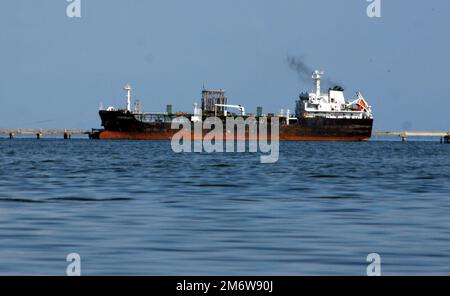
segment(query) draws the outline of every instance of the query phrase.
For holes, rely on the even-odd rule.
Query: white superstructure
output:
[[[345,99],[343,89],[340,87],[335,87],[328,90],[328,93],[321,93],[321,78],[324,73],[316,70],[312,75],[316,87],[314,92],[300,94],[300,98],[297,102],[296,111],[298,117],[311,118],[317,117],[334,118],[343,118],[356,119],[373,118],[371,107],[368,104],[360,92],[357,92],[357,98],[353,100],[348,101]]]

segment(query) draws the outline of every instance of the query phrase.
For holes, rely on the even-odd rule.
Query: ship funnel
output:
[[[127,91],[127,103],[126,110],[129,112],[131,112],[131,93],[132,89],[130,83],[128,83],[124,86],[124,90]]]
[[[316,87],[316,97],[319,98],[321,94],[321,78],[324,73],[325,72],[321,71],[315,70],[312,75],[312,79],[315,81]]]

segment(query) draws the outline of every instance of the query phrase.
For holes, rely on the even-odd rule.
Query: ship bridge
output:
[[[321,88],[321,79],[324,74],[324,72],[316,70],[311,74],[316,87],[315,92],[303,93],[299,96],[296,107],[296,116],[301,117],[312,118],[316,117],[335,118],[347,118],[354,119],[373,118],[371,109],[360,92],[357,93],[357,99],[353,101],[346,101],[343,88],[338,86],[329,89],[327,93],[322,93]]]

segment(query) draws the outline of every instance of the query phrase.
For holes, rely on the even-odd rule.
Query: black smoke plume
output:
[[[301,60],[303,59],[299,57],[289,56],[288,56],[286,60],[291,70],[295,71],[301,80],[305,81],[309,80],[313,71],[306,63]]]
[[[298,76],[301,82],[307,83],[311,83],[311,78],[313,71],[314,73],[314,69],[307,65],[303,58],[299,57],[292,56],[288,56],[285,61],[289,64],[290,69],[297,73]],[[322,79],[322,88],[323,90],[337,86],[343,87],[342,86],[342,84],[336,82],[326,77],[326,74]]]

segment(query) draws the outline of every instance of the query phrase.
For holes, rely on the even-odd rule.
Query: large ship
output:
[[[295,113],[291,114],[290,110],[282,111],[278,114],[263,114],[261,106],[257,108],[256,114],[247,114],[244,107],[239,104],[233,105],[229,103],[224,90],[202,90],[201,106],[194,104],[193,113],[185,112],[172,112],[172,105],[167,105],[166,112],[158,113],[146,113],[141,111],[140,101],[136,101],[132,111],[132,87],[128,84],[123,88],[127,93],[127,103],[125,109],[117,109],[109,106],[106,110],[101,109],[99,113],[104,130],[93,130],[93,138],[98,139],[161,140],[169,140],[180,130],[172,129],[172,123],[178,121],[182,117],[194,122],[202,121],[209,117],[219,117],[223,122],[230,117],[255,118],[259,125],[262,121],[266,124],[271,123],[273,117],[278,117],[279,135],[279,140],[296,141],[366,141],[370,139],[372,133],[373,119],[372,109],[361,93],[357,91],[355,99],[346,100],[342,86],[336,86],[323,93],[321,89],[321,78],[324,73],[319,71],[313,71],[312,78],[315,83],[315,91],[301,93],[296,103]],[[228,132],[224,123],[224,135]],[[207,134],[209,130],[204,130],[203,135]],[[246,131],[246,139],[248,139],[248,131]],[[234,113],[228,110],[236,110]]]

